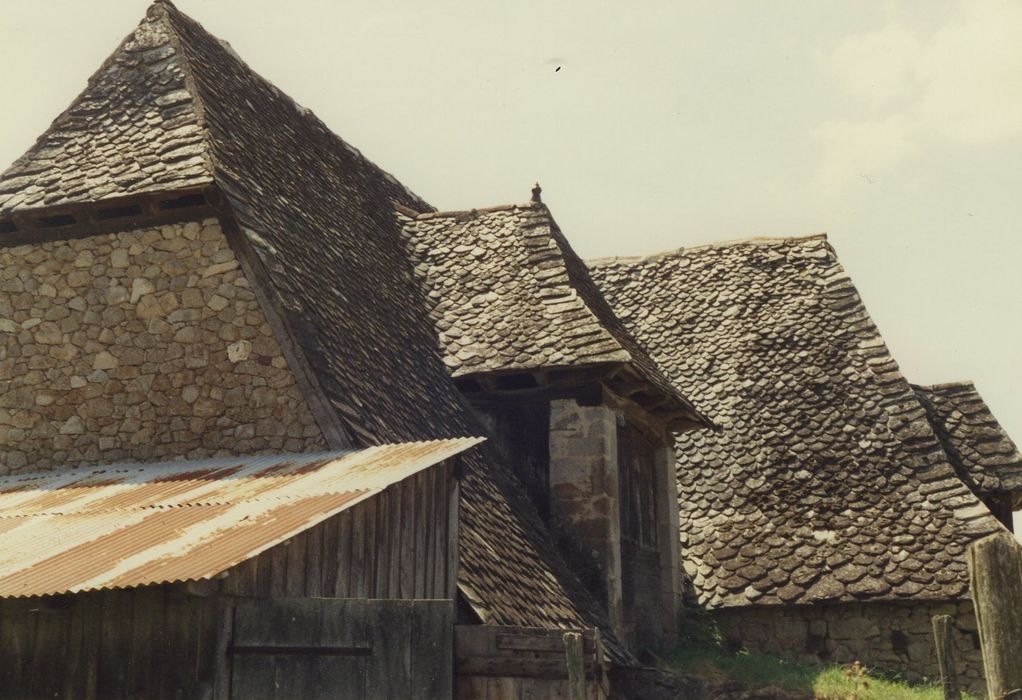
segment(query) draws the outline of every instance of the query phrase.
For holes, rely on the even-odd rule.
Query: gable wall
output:
[[[217,221],[211,220],[69,240],[0,248],[0,472],[5,473],[92,463],[326,449],[326,444]]]

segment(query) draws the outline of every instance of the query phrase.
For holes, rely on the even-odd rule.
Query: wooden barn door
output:
[[[451,699],[453,690],[453,612],[451,600],[381,600],[294,598],[241,600],[234,609],[230,641],[226,646],[229,686],[218,695],[235,700],[341,700],[369,698],[392,698]]]

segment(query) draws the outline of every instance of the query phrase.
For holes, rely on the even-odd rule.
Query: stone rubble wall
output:
[[[0,474],[83,464],[277,452],[306,452],[327,447],[231,248],[215,219],[71,240],[0,248]]]
[[[936,681],[940,678],[932,632],[931,618],[939,613],[953,617],[956,660],[962,685],[978,695],[985,696],[982,661],[975,618],[971,601],[932,602],[889,602],[787,606],[761,606],[723,609],[716,612],[717,621],[726,640],[731,644],[805,661],[821,661],[848,664],[859,661],[869,667],[899,671],[909,682]]]

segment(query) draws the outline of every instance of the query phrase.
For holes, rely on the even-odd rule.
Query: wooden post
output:
[[[563,634],[563,641],[566,657],[568,676],[568,689],[567,700],[585,700],[586,692],[586,685],[584,659],[583,639],[581,634],[577,632],[568,632]]]
[[[1022,700],[1022,549],[1010,534],[1006,532],[987,537],[971,545],[968,551],[971,590],[980,637],[989,700]]]
[[[952,618],[947,615],[937,615],[932,618],[933,632],[936,646],[937,658],[941,675],[941,682],[944,696],[944,700],[961,700],[961,691],[958,684],[953,642],[951,635]]]

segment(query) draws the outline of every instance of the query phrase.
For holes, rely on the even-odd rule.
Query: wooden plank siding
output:
[[[468,699],[505,700],[553,700],[568,697],[568,669],[563,637],[565,630],[507,626],[455,625],[455,697]],[[577,630],[582,634],[586,700],[606,700],[609,690],[604,664],[604,652],[596,629]]]
[[[397,483],[373,498],[347,510],[231,569],[220,585],[224,594],[246,597],[294,597],[419,599],[453,599],[456,583],[456,519],[451,518],[451,508],[457,513],[458,487],[453,474],[453,459]],[[448,549],[454,546],[454,558]]]
[[[102,590],[63,596],[0,599],[0,697],[113,699],[146,697],[156,699],[212,697],[229,665],[224,656],[232,631],[233,608],[244,599],[312,598],[453,599],[456,588],[458,487],[453,459],[445,461],[386,489],[381,493],[228,570],[227,576],[214,582],[194,584],[177,583],[116,590]],[[437,631],[439,638],[452,631]]]

